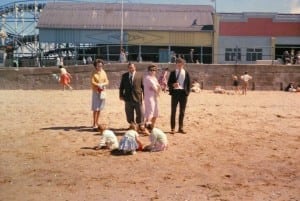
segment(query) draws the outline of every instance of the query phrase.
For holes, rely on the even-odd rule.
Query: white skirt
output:
[[[135,139],[135,138],[130,137],[126,136],[125,136],[121,139],[119,147],[119,150],[128,151],[134,151],[138,149],[138,144]]]

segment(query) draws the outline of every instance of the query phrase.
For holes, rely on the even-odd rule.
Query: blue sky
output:
[[[288,13],[295,13],[300,14],[300,0],[215,0],[216,2],[217,12],[267,12]],[[122,0],[126,3],[150,3],[163,4],[186,4],[205,5],[209,4],[214,6],[213,0]],[[121,2],[121,0],[84,0],[82,1],[103,2]],[[15,2],[19,0],[1,0],[0,5],[2,5],[11,2]],[[58,0],[47,0],[49,2],[60,1]]]

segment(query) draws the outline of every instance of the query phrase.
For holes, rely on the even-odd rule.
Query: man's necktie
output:
[[[130,85],[133,85],[132,78],[132,74],[129,74],[129,77]]]

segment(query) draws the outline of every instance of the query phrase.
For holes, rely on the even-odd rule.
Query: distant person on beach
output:
[[[129,124],[134,123],[138,124],[143,129],[144,118],[143,99],[143,77],[142,73],[136,71],[136,69],[135,64],[129,62],[128,67],[128,72],[127,72],[122,75],[119,90],[119,99],[125,102],[125,112],[127,121]]]
[[[87,59],[87,64],[92,64],[93,60],[91,56],[88,56]]]
[[[95,147],[96,150],[100,149],[104,149],[107,148],[111,150],[114,150],[119,148],[119,143],[117,138],[113,131],[107,129],[107,125],[103,124],[100,124],[98,128],[100,134],[102,135],[101,138],[99,145]]]
[[[163,151],[167,149],[168,147],[168,142],[166,134],[161,130],[157,128],[156,128],[151,124],[147,124],[146,127],[150,134],[150,136],[149,136],[151,144],[146,146],[145,145],[144,151],[148,151],[152,152]]]
[[[91,108],[93,112],[93,130],[97,131],[98,129],[100,115],[100,111],[104,109],[106,97],[106,87],[109,83],[106,73],[103,69],[104,63],[104,61],[100,59],[96,59],[94,62],[94,70],[91,77],[92,93],[92,104]]]
[[[190,49],[189,58],[189,63],[195,63],[194,60],[194,49]]]
[[[166,92],[168,89],[167,83],[168,73],[168,68],[164,68],[159,76],[159,79],[158,80],[161,88],[163,92]]]
[[[288,50],[284,51],[282,57],[283,63],[287,65],[290,64],[291,64],[291,57],[288,51],[286,51]]]
[[[120,63],[126,63],[127,61],[127,56],[125,51],[123,48],[120,50],[120,54],[119,59]]]
[[[300,64],[300,51],[297,51],[297,54],[295,56],[295,64]]]
[[[151,122],[152,125],[155,125],[159,112],[158,105],[158,97],[161,90],[160,84],[159,83],[156,77],[157,67],[157,66],[153,64],[149,66],[148,67],[148,71],[147,75],[145,75],[143,79],[144,93],[144,101],[145,111],[144,116],[146,124],[147,123]]]
[[[126,131],[124,135],[120,141],[119,150],[123,151],[124,154],[128,154],[128,153],[133,155],[136,154],[136,150],[142,150],[143,148],[143,146],[140,140],[139,139],[139,135],[136,130],[137,130],[136,126],[133,122],[130,126],[128,131]]]
[[[298,90],[294,87],[294,83],[292,82],[291,81],[285,89],[285,91],[290,92],[295,92]]]
[[[60,78],[59,80],[63,87],[63,89],[64,91],[67,86],[71,91],[73,89],[70,84],[71,83],[71,79],[72,77],[70,73],[68,72],[67,71],[64,67],[60,65],[59,67],[60,71]]]
[[[58,68],[61,64],[60,59],[58,56],[56,59],[56,65]]]
[[[225,94],[226,92],[226,90],[219,85],[217,85],[214,89],[214,93]]]
[[[191,87],[192,85],[191,90],[192,92],[199,93],[201,91],[200,84],[195,78],[192,82]]]
[[[296,92],[300,92],[300,83],[296,88]]]
[[[187,70],[186,71],[184,67],[185,65],[185,60],[179,57],[176,61],[176,70],[172,71],[170,74],[168,81],[169,94],[171,95],[171,117],[170,121],[171,125],[171,134],[175,134],[175,122],[177,106],[179,103],[179,125],[178,132],[184,134],[186,134],[186,132],[183,128],[183,124],[186,106],[191,87],[190,76]]]
[[[234,75],[232,75],[233,84],[233,88],[235,92],[236,93],[240,93],[239,83],[238,78],[238,76]]]
[[[64,57],[61,57],[60,60],[60,65],[63,66],[64,66]]]
[[[174,51],[171,57],[171,63],[176,63],[176,58],[177,60],[176,53]]]
[[[249,75],[248,72],[245,72],[244,75],[243,75],[240,77],[242,81],[242,94],[245,95],[247,94],[248,86],[249,82],[252,78],[253,77]]]

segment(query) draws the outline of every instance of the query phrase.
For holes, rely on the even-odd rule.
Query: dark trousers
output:
[[[187,97],[184,90],[174,90],[171,97],[171,129],[175,129],[175,123],[176,111],[178,103],[179,103],[179,129],[183,129],[183,123],[184,117],[187,101]]]
[[[144,121],[144,113],[142,104],[137,102],[131,101],[126,101],[125,104],[125,110],[127,122],[130,123],[128,124],[133,123],[142,124]],[[136,114],[136,118],[134,119],[135,114]]]

